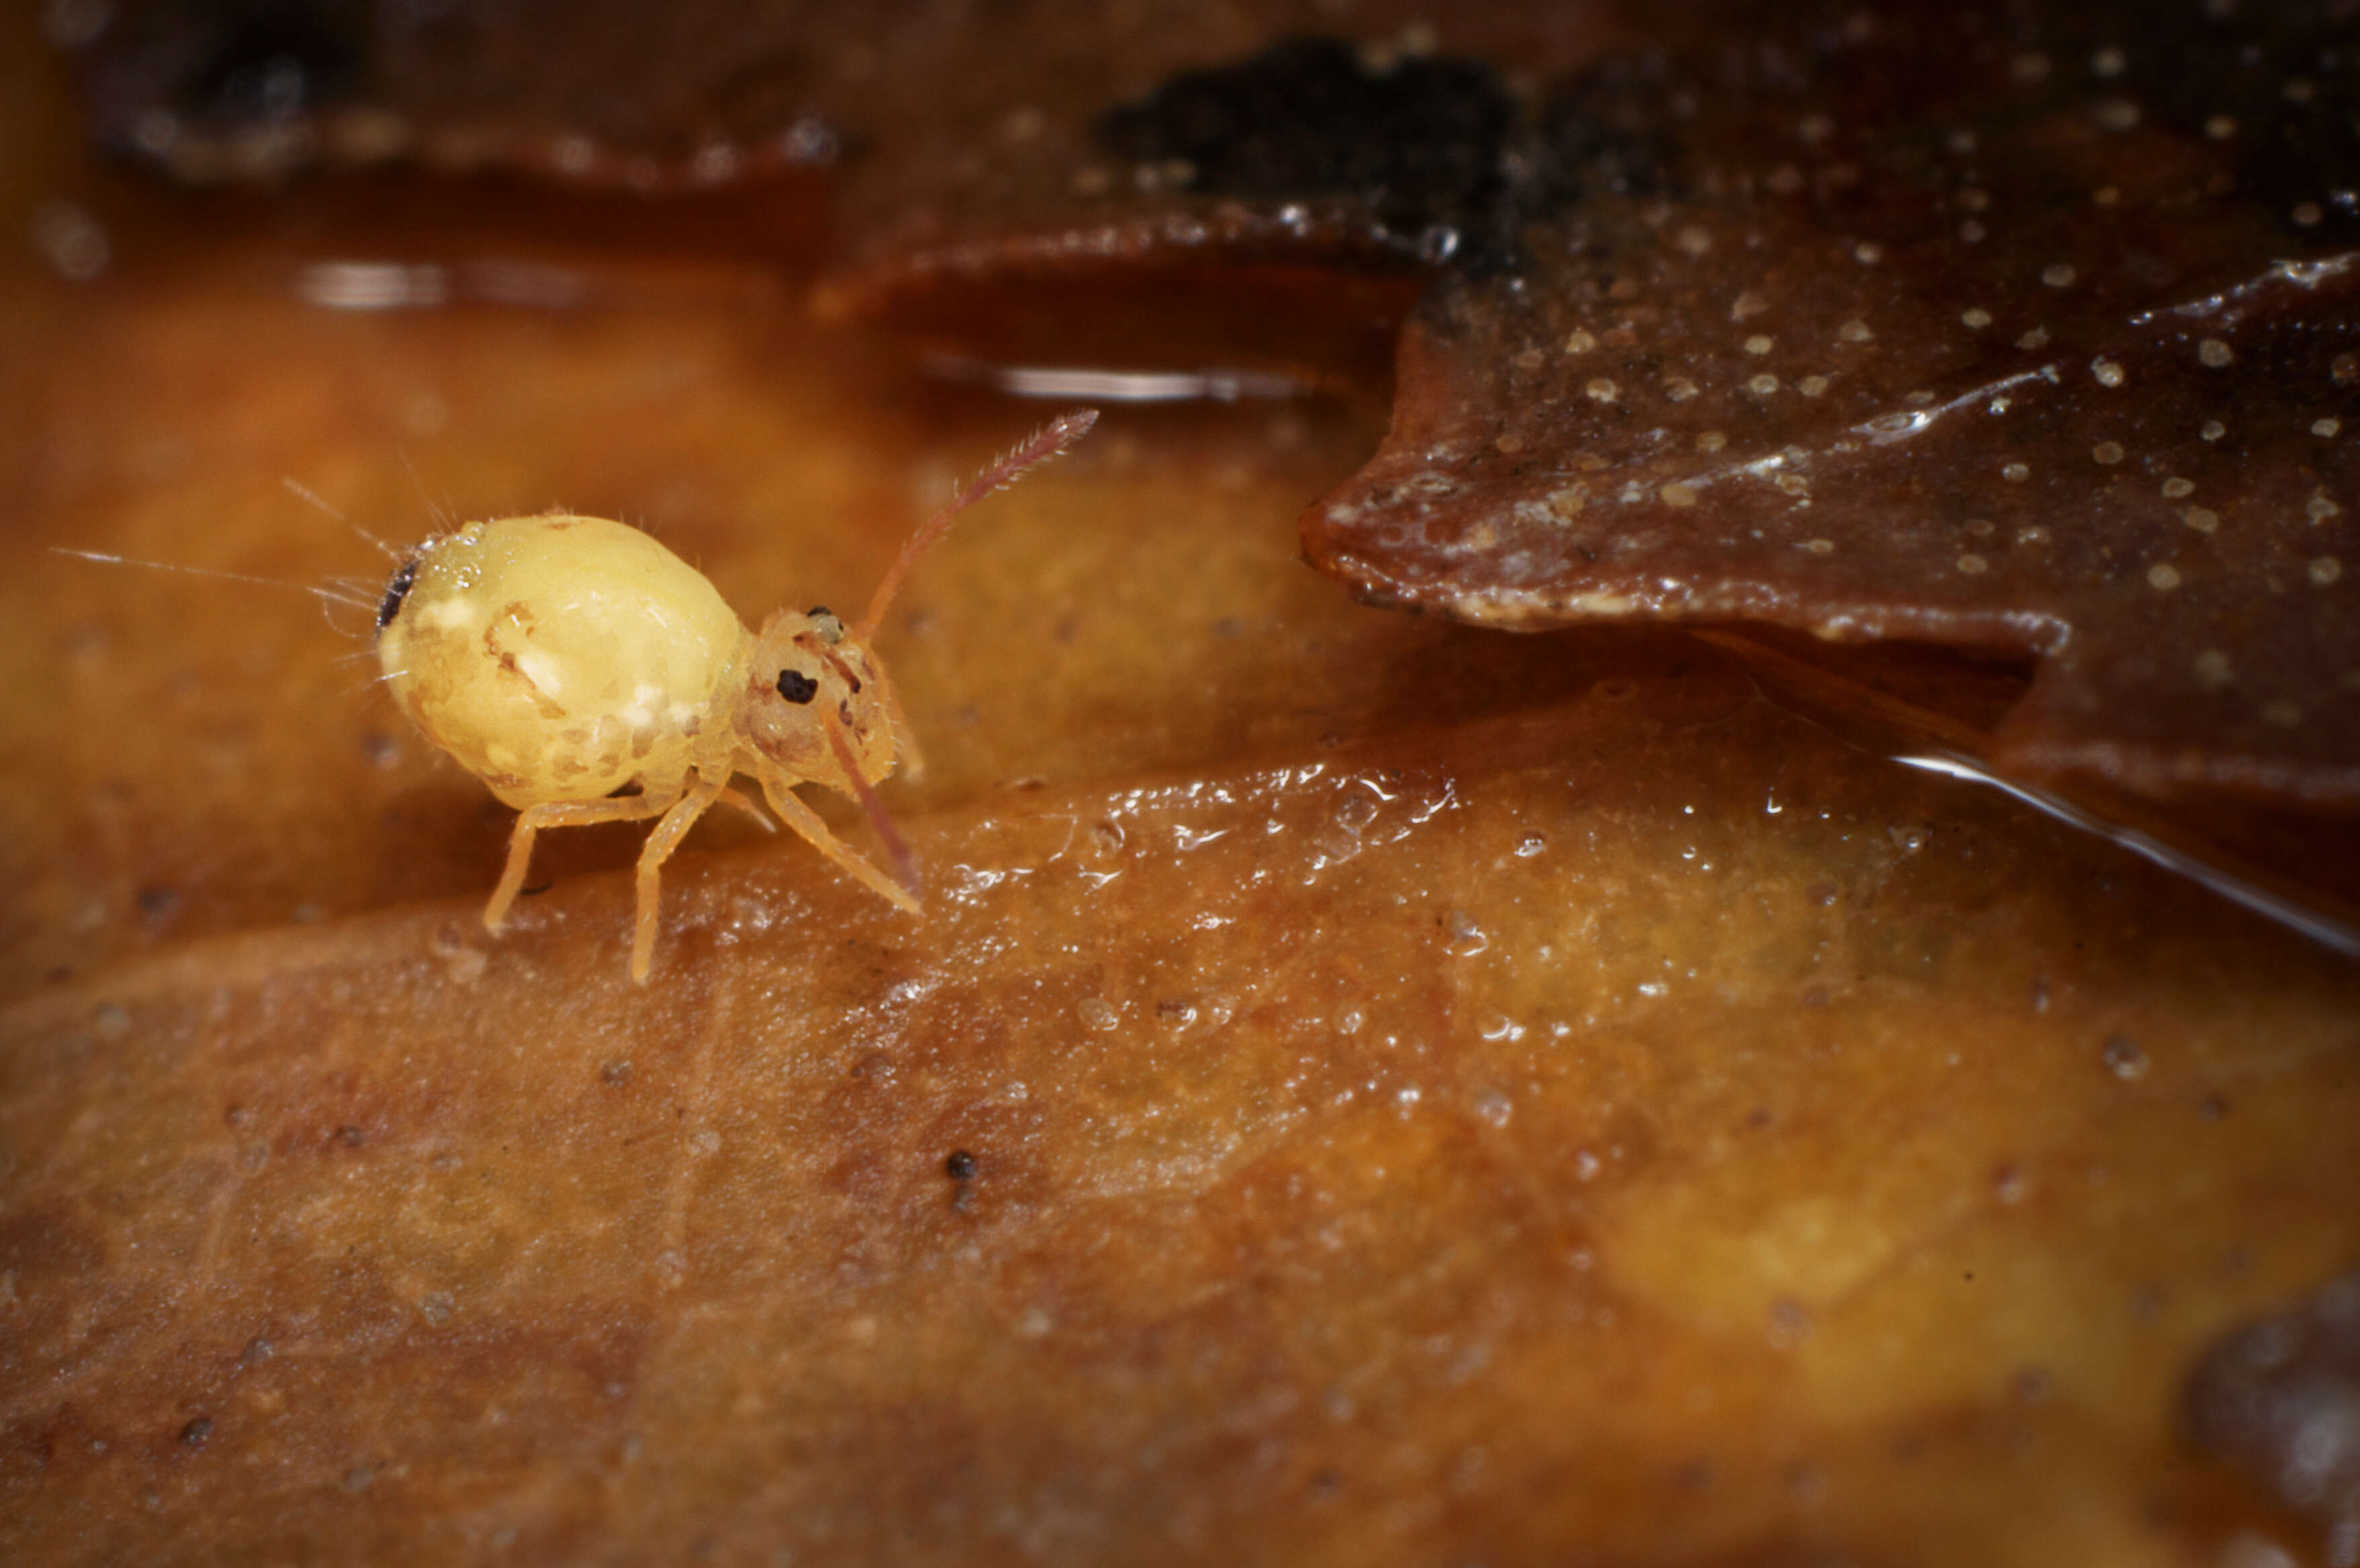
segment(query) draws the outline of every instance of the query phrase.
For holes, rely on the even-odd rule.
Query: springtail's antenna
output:
[[[405,448],[397,448],[398,454],[421,499],[424,503],[439,531],[449,531],[452,526],[450,517],[430,494]]]
[[[326,604],[341,604],[373,614],[376,606],[368,600],[349,592],[225,571],[158,561],[51,545],[52,553],[108,564],[115,564],[271,587],[279,590],[310,593]]]
[[[1100,416],[1096,408],[1078,408],[1061,415],[989,466],[912,535],[880,582],[853,636],[865,643],[872,636],[914,561],[940,538],[962,511],[996,490],[1007,487],[1032,469],[1063,453],[1093,427]]]
[[[401,552],[384,539],[354,522],[348,516],[290,475],[282,475],[282,485],[288,492],[315,507],[330,517],[347,528],[389,560],[399,561],[402,558]]]

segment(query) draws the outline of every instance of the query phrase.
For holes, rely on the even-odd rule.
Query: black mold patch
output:
[[[286,121],[332,103],[351,91],[361,51],[348,34],[348,24],[325,7],[267,5],[234,13],[215,38],[211,52],[179,93],[182,112],[189,117],[235,125]]]
[[[1198,194],[1263,200],[1347,196],[1361,203],[1375,222],[1433,261],[1449,260],[1469,227],[1486,222],[1504,188],[1503,152],[1516,118],[1514,104],[1492,69],[1478,61],[1448,58],[1411,60],[1377,71],[1349,45],[1330,38],[1290,39],[1240,63],[1174,76],[1142,101],[1101,114],[1093,130],[1100,148],[1112,158],[1155,168],[1165,184]]]
[[[1681,145],[1671,127],[1673,100],[1683,88],[1662,53],[1611,56],[1550,92],[1538,114],[1534,201],[1545,215],[1591,194],[1651,196],[1675,193]]]

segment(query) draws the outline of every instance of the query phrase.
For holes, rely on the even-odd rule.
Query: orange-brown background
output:
[[[553,504],[639,521],[704,568],[749,618],[784,599],[857,602],[930,501],[1040,412],[927,385],[877,341],[810,324],[792,243],[770,263],[600,250],[628,205],[540,205],[497,184],[193,201],[86,166],[47,66],[13,69],[3,234],[60,198],[97,215],[114,259],[77,285],[19,238],[0,248],[0,1550],[10,1561],[1422,1562],[2210,1562],[2241,1530],[2307,1552],[2315,1540],[2175,1433],[2180,1377],[2214,1335],[2353,1261],[2360,987],[2348,963],[1991,795],[1907,773],[1794,710],[1726,654],[1674,636],[1491,637],[1356,607],[1296,561],[1295,514],[1375,443],[1383,395],[1112,415],[1080,455],[975,513],[920,572],[883,638],[933,766],[888,793],[934,889],[923,925],[869,900],[798,844],[716,822],[674,863],[655,984],[627,984],[629,832],[555,834],[547,889],[497,942],[475,923],[506,822],[477,784],[422,748],[371,685],[363,611],[327,623],[301,595],[55,558],[56,544],[305,582],[385,572],[369,546],[285,490],[291,477],[379,535]],[[378,260],[498,250],[597,279],[590,306],[341,313],[299,301],[297,269],[356,246]]]

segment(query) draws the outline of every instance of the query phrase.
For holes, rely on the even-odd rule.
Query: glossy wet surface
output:
[[[502,232],[511,191],[392,186],[358,221],[335,191],[199,207],[81,169],[54,120],[26,115],[5,190],[19,212],[67,200],[108,242],[94,277],[20,249],[0,277],[6,529],[0,536],[0,1554],[24,1563],[326,1556],[353,1561],[1431,1562],[2212,1562],[2322,1549],[2322,1524],[2180,1434],[2189,1377],[2213,1344],[2351,1267],[2360,981],[2348,961],[2000,796],[1887,762],[1871,726],[1721,647],[1623,626],[1520,637],[1361,606],[1298,561],[1295,517],[1379,444],[1381,397],[1115,411],[1075,456],[977,510],[917,573],[880,639],[932,766],[887,793],[934,889],[920,925],[742,822],[705,824],[673,864],[654,985],[628,985],[630,831],[553,833],[509,935],[480,930],[507,816],[368,687],[365,609],[338,629],[303,594],[60,560],[50,543],[377,591],[380,558],[281,480],[399,539],[434,520],[564,506],[653,528],[751,618],[781,602],[858,601],[928,506],[1046,411],[929,382],[876,340],[811,324],[771,265],[661,251],[601,205]],[[1849,682],[1980,724],[2017,698],[2022,673],[1925,657]],[[546,286],[530,305],[435,293],[416,269]]]
[[[1546,108],[1563,193],[1524,211],[1512,257],[1485,276],[1445,284],[1411,321],[1393,427],[1379,458],[1306,519],[1312,555],[1372,594],[1491,624],[1532,627],[1580,619],[1767,620],[1842,638],[1900,637],[2043,655],[2039,679],[2000,733],[1995,757],[2019,777],[2103,776],[2154,795],[2206,787],[2350,805],[2360,794],[2360,601],[2354,600],[2354,441],[2360,430],[2360,336],[2350,325],[2360,266],[2347,183],[2360,164],[2319,104],[2353,97],[2327,16],[2283,5],[2216,20],[2081,5],[2033,14],[2014,28],[1971,8],[1860,9],[1841,27],[1771,29],[1751,62],[1711,46],[1595,67]]]

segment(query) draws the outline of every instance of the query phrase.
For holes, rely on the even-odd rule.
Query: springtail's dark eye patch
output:
[[[418,562],[414,557],[402,563],[388,583],[377,613],[376,627],[380,633],[396,617],[414,583]]]
[[[813,701],[818,690],[816,680],[791,669],[782,669],[778,677],[776,687],[780,696],[789,702],[797,705],[807,704]]]

